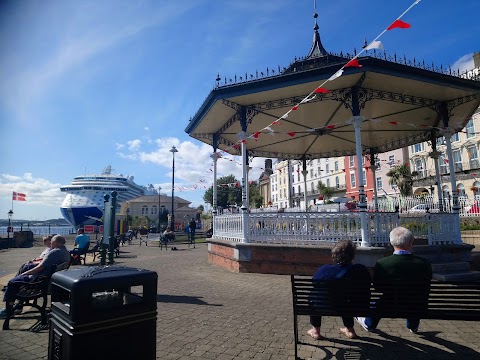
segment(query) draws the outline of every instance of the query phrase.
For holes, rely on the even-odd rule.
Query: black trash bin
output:
[[[96,267],[83,267],[55,273],[52,277],[52,299],[48,354],[48,360],[123,359],[156,359],[157,273],[149,270],[116,266],[98,266]]]

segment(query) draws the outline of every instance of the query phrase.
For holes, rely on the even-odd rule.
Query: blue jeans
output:
[[[376,329],[381,318],[374,317],[372,318],[369,317],[365,318],[365,325],[371,330]],[[418,329],[420,323],[420,319],[418,318],[409,318],[407,319],[406,320],[406,327],[409,329],[413,330]]]

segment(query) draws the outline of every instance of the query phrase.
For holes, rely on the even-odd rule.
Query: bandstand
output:
[[[294,61],[286,68],[268,69],[264,72],[243,75],[229,79],[217,76],[216,85],[185,129],[189,135],[213,147],[214,188],[213,236],[209,243],[209,261],[235,271],[250,272],[311,274],[319,265],[330,261],[330,245],[337,240],[350,239],[358,244],[357,260],[369,266],[388,252],[390,230],[400,224],[412,229],[420,244],[416,249],[432,259],[445,258],[468,260],[472,247],[461,242],[458,196],[454,192],[452,211],[444,212],[438,159],[440,154],[436,149],[437,138],[445,136],[452,189],[456,188],[455,171],[450,137],[463,128],[480,104],[480,82],[465,78],[451,69],[373,50],[358,54],[328,54],[321,42],[315,13],[313,45],[307,56]],[[364,189],[362,169],[356,169],[356,180],[359,190],[359,211],[344,213],[288,212],[250,212],[248,201],[248,157],[260,157],[301,160],[303,165],[302,176],[307,177],[306,163],[309,159],[356,155],[358,165],[366,153],[373,155],[423,142],[431,142],[433,150],[430,154],[435,163],[440,209],[440,213],[428,213],[419,217],[403,217],[396,213],[368,211]],[[243,165],[242,194],[243,204],[241,213],[221,215],[216,213],[216,197],[217,163],[222,151],[241,156]],[[358,66],[346,66],[353,59],[358,61]]]

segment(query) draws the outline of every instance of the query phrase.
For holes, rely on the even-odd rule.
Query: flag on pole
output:
[[[26,195],[22,193],[13,192],[12,199],[14,201],[26,201]]]

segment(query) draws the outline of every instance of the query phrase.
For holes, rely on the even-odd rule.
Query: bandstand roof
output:
[[[330,93],[316,95],[314,99],[303,104],[270,127],[273,131],[264,129],[284,115],[350,60],[352,56],[335,55],[318,52],[312,56],[312,50],[306,58],[295,61],[287,68],[270,71],[268,76],[253,76],[247,81],[247,74],[242,78],[221,82],[218,77],[216,89],[212,90],[185,130],[189,135],[212,146],[215,138],[219,149],[233,151],[232,147],[239,141],[237,134],[241,132],[240,109],[245,106],[247,117],[247,136],[262,131],[256,138],[251,137],[246,140],[249,155],[284,159],[319,158],[352,155],[356,153],[354,128],[350,121],[355,105],[352,100],[352,89],[358,90],[358,95],[360,115],[365,118],[361,128],[361,143],[363,149],[374,149],[380,153],[425,141],[441,135],[445,126],[441,114],[448,114],[449,119],[448,126],[458,132],[462,129],[480,104],[480,82],[463,78],[450,71],[403,58],[389,57],[383,52],[379,53],[370,51],[370,55],[357,58],[362,67],[346,67],[343,75],[325,84]],[[441,103],[446,111],[440,111]]]

